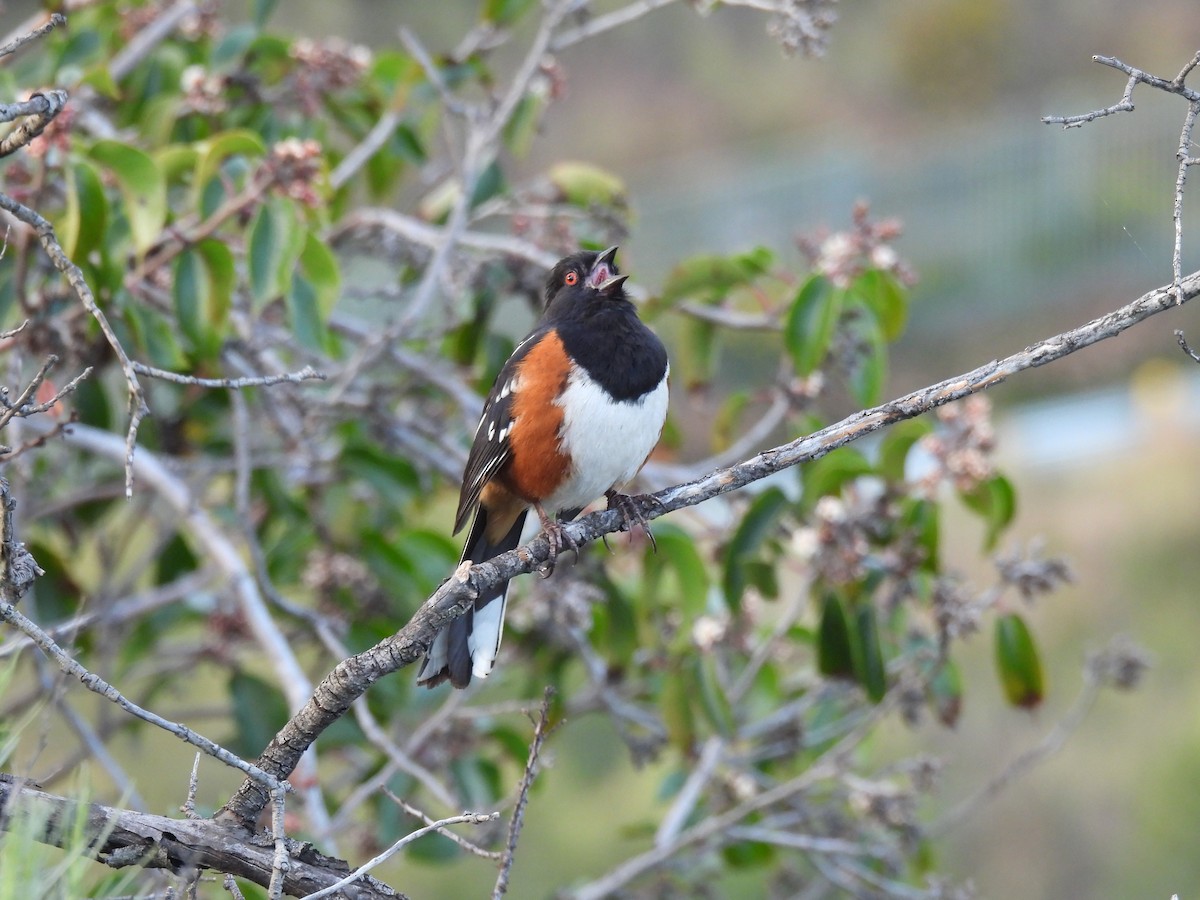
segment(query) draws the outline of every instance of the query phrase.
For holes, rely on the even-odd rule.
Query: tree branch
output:
[[[86,822],[82,832],[96,858],[115,869],[132,865],[184,874],[200,869],[228,873],[263,886],[269,885],[277,861],[275,839],[270,835],[257,835],[234,828],[223,827],[209,819],[173,818],[113,808],[98,804],[86,804]],[[0,775],[0,830],[7,830],[17,809],[26,811],[32,821],[45,821],[45,831],[37,839],[53,846],[75,845],[79,838],[71,832],[79,813],[78,802],[37,790],[7,775]],[[282,878],[283,891],[292,896],[301,896],[326,889],[344,879],[350,868],[343,861],[324,856],[306,842],[286,841],[287,866]],[[357,900],[404,900],[404,895],[374,879],[364,877],[343,889],[343,896]]]
[[[658,491],[642,509],[647,520],[724,494],[783,470],[817,458],[894,423],[911,418],[993,386],[1022,371],[1039,367],[1118,334],[1147,318],[1175,306],[1173,287],[1168,285],[1149,292],[1124,307],[1006,357],[854,415],[825,428],[698,479]],[[280,778],[290,773],[304,750],[377,680],[417,661],[424,655],[438,631],[465,611],[479,593],[516,576],[537,570],[548,558],[548,543],[542,535],[529,544],[473,566],[467,560],[421,607],[400,631],[360,654],[341,661],[317,687],[304,709],[287,723],[265,749],[257,764]],[[263,786],[248,778],[220,812],[217,818],[246,825],[255,820],[270,798]],[[564,526],[573,540],[581,545],[621,529],[622,516],[613,509],[589,514]],[[1200,271],[1181,280],[1181,299],[1188,300],[1200,293]]]

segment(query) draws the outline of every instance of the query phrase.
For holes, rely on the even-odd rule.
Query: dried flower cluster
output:
[[[823,228],[812,235],[799,235],[796,240],[798,247],[808,259],[814,272],[825,275],[835,286],[847,288],[862,272],[872,269],[888,272],[904,284],[909,285],[916,283],[916,275],[911,266],[899,256],[892,244],[902,233],[902,227],[898,219],[885,219],[874,222],[870,217],[869,204],[860,200],[853,209],[853,228],[847,231],[831,232]]]
[[[937,413],[940,427],[937,432],[922,439],[921,446],[935,460],[935,466],[923,480],[930,493],[940,483],[948,481],[959,491],[969,493],[995,473],[992,457],[995,446],[995,438],[991,418],[991,403],[984,395],[975,394],[962,401],[942,407]]]
[[[775,17],[768,26],[768,33],[780,42],[787,55],[801,54],[806,56],[818,58],[822,57],[827,49],[830,30],[837,20],[837,15],[833,8],[837,0],[783,0]]]

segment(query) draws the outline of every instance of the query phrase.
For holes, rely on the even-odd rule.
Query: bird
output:
[[[625,528],[648,527],[635,500],[617,491],[637,474],[660,439],[668,408],[669,359],[663,343],[639,318],[615,263],[618,246],[599,252],[585,250],[563,258],[552,268],[545,286],[543,315],[502,367],[488,395],[466,462],[453,531],[456,535],[471,520],[461,559],[480,563],[518,546],[529,509],[535,510],[550,547],[549,570],[565,545],[578,550],[561,525],[602,495],[622,514]],[[500,644],[508,589],[507,582],[481,593],[463,615],[450,621],[434,638],[418,675],[418,683],[432,688],[445,681],[460,689],[491,672]]]

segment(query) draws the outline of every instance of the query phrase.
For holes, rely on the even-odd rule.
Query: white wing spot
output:
[[[487,437],[488,441],[493,441],[495,438],[495,426],[496,424],[494,420],[490,420],[488,424]],[[501,438],[503,440],[503,434]]]

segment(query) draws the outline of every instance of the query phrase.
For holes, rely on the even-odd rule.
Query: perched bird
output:
[[[631,500],[616,490],[635,476],[659,440],[667,412],[669,363],[663,343],[639,319],[614,262],[617,246],[602,253],[579,252],[556,263],[545,287],[547,305],[541,319],[504,364],[488,396],[466,464],[454,528],[456,534],[474,514],[461,559],[482,562],[518,546],[529,507],[535,509],[550,544],[551,563],[567,541],[556,512],[569,519],[602,494],[623,514],[627,528],[645,524]],[[500,644],[508,583],[481,594],[466,613],[450,622],[436,637],[422,665],[417,682],[432,687],[447,679],[458,689],[489,674]]]

